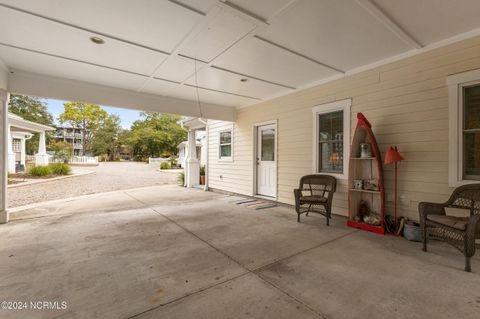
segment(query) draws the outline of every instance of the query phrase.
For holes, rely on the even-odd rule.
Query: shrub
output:
[[[68,163],[71,157],[71,151],[69,150],[64,149],[57,151],[54,156],[55,159],[57,159],[66,164]]]
[[[160,169],[169,169],[171,168],[170,163],[166,162],[161,162],[160,165]]]
[[[50,167],[48,166],[33,166],[28,169],[28,175],[38,177],[40,177],[52,175],[52,171]]]
[[[182,172],[180,174],[179,172],[178,178],[177,180],[180,186],[184,186],[185,184],[185,174],[186,173]]]
[[[54,164],[50,164],[49,166],[51,170],[54,175],[67,175],[71,173],[71,168],[68,164],[60,163],[52,163]]]
[[[200,170],[199,175],[201,176],[205,176],[205,165],[204,165],[200,167]]]

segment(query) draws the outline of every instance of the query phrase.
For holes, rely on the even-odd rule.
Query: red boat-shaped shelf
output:
[[[349,179],[348,202],[349,217],[347,223],[348,227],[353,227],[381,234],[385,234],[384,221],[384,194],[381,155],[369,122],[362,113],[358,113],[357,116],[358,121],[352,141],[349,168]]]

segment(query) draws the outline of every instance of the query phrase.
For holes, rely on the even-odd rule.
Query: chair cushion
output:
[[[468,217],[457,217],[453,216],[437,215],[428,215],[426,219],[443,225],[444,225],[455,228],[459,230],[465,230],[468,222]]]
[[[320,196],[301,196],[300,199],[300,201],[307,202],[323,203],[327,203],[328,201],[328,199],[324,197]]]

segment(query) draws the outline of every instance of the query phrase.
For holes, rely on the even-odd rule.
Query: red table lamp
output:
[[[397,221],[397,163],[403,160],[404,160],[404,158],[398,151],[397,147],[396,146],[394,147],[390,147],[390,148],[386,153],[384,162],[386,165],[393,164],[394,164],[395,177],[394,178],[394,222],[396,225]]]

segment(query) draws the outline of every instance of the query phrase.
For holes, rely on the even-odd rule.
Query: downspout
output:
[[[182,186],[186,187],[187,185],[187,180],[188,176],[187,169],[186,161],[187,155],[186,148],[188,145],[188,141],[187,144],[185,147],[184,154],[185,152],[185,167],[183,168],[184,170],[184,185]],[[184,124],[182,120],[180,123],[182,129],[184,129],[188,134],[188,130],[184,127]]]
[[[209,129],[207,121],[205,121],[206,139],[206,148],[205,152],[206,156],[205,173],[205,182],[204,191],[208,191],[209,187],[208,188],[209,178],[209,135]]]

